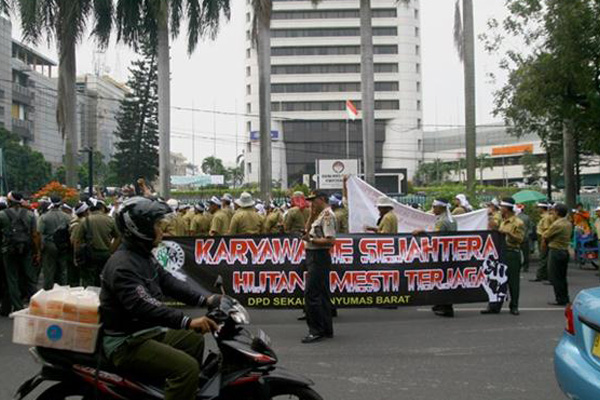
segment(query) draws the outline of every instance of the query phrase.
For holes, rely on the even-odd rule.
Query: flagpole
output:
[[[349,160],[350,158],[350,154],[349,135],[349,117],[347,114],[346,119],[346,159]]]

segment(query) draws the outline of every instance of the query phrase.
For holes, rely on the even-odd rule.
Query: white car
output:
[[[597,194],[598,192],[598,187],[592,186],[585,186],[581,187],[581,193],[586,194]]]

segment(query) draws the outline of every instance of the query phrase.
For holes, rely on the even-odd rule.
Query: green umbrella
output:
[[[527,203],[543,201],[547,200],[547,197],[543,194],[537,191],[529,190],[524,190],[517,193],[512,196],[516,203]]]

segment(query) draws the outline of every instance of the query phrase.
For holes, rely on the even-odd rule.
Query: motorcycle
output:
[[[276,366],[278,359],[271,346],[270,338],[260,329],[256,335],[244,326],[250,325],[250,317],[245,308],[234,299],[224,296],[219,305],[208,310],[207,316],[219,324],[221,329],[212,333],[220,352],[209,352],[201,368],[200,384],[196,396],[198,400],[250,399],[255,400],[285,398],[295,398],[299,400],[322,400],[321,396],[311,388],[313,381]],[[56,382],[37,397],[37,400],[59,400],[75,398],[85,400],[158,400],[164,398],[164,382],[149,382],[122,376],[103,355],[100,349],[94,354],[87,354],[37,347],[29,349],[35,360],[42,365],[41,371],[33,377],[21,385],[14,397],[15,400],[22,400],[43,382],[48,381]]]

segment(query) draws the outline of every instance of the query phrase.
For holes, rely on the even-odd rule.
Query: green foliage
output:
[[[110,163],[110,182],[118,186],[134,182],[138,177],[143,177],[149,182],[154,181],[158,174],[158,100],[157,67],[155,48],[148,44],[143,44],[141,48],[141,58],[133,62],[130,70],[130,77],[127,84],[131,90],[121,102],[117,119],[118,127],[115,133],[119,140],[116,145],[116,152],[113,159]]]
[[[303,193],[307,196],[310,192],[310,188],[307,186],[303,184],[297,184],[289,190],[290,194],[294,194],[293,193],[298,191]]]
[[[483,185],[483,172],[487,169],[493,170],[494,166],[494,161],[489,154],[484,153],[477,155],[477,168],[479,169],[480,177],[480,185]]]
[[[600,152],[600,93],[600,8],[597,2],[585,0],[507,0],[509,15],[504,22],[490,21],[490,34],[482,35],[489,51],[497,53],[502,49],[504,41],[524,41],[529,51],[524,53],[509,49],[500,65],[508,74],[508,80],[505,86],[496,93],[496,114],[501,115],[511,127],[510,132],[518,136],[535,132],[545,143],[560,144],[564,128],[575,133],[579,151]]]
[[[521,158],[521,162],[523,166],[523,175],[530,183],[539,180],[541,176],[540,177],[541,166],[537,157],[530,152],[526,152]]]
[[[424,162],[420,164],[415,173],[415,184],[420,185],[438,185],[443,183],[451,172],[456,169],[451,163],[445,162],[440,159],[436,159],[431,162],[426,163]]]
[[[14,190],[26,193],[33,193],[46,184],[51,179],[51,165],[46,161],[41,153],[33,150],[28,145],[21,145],[20,139],[17,135],[0,128],[0,147],[3,151],[6,169],[5,174],[8,190]]]
[[[210,156],[205,158],[202,162],[201,167],[202,172],[209,175],[226,175],[227,171],[223,164],[222,160],[213,156]]]

